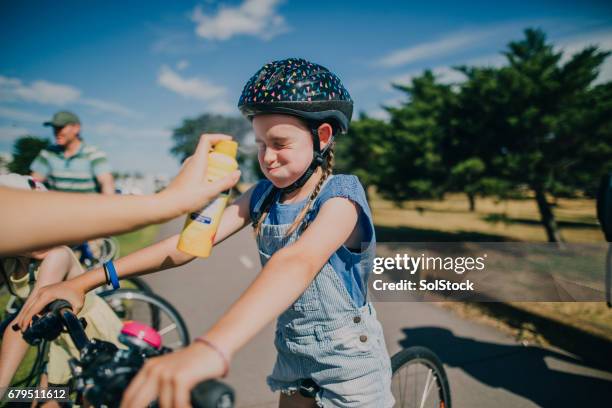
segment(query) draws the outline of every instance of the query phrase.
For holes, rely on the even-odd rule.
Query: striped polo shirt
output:
[[[63,149],[59,146],[55,145],[41,151],[34,160],[30,168],[32,172],[38,173],[44,176],[49,189],[58,191],[88,193],[98,191],[96,176],[106,173],[110,173],[111,169],[107,159],[106,154],[94,146],[88,145],[82,142],[80,148],[76,154],[67,158],[64,155]]]

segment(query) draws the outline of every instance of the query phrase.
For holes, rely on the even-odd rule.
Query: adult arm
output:
[[[83,305],[86,293],[93,289],[106,283],[104,269],[100,267],[64,282],[44,287],[34,293],[28,298],[16,320],[22,330],[28,327],[32,317],[39,312],[49,303],[58,299],[68,300],[76,314],[80,311]],[[164,270],[182,265],[191,261],[196,258],[177,249],[179,233],[168,238],[114,261],[115,268],[120,279]],[[235,233],[249,222],[249,202],[252,191],[251,189],[242,195],[224,211],[215,239],[215,245]]]
[[[135,230],[146,225],[164,222],[187,212],[197,210],[221,192],[228,189],[238,181],[241,172],[237,171],[211,184],[206,178],[207,158],[210,147],[220,140],[230,139],[227,135],[213,134],[202,136],[193,157],[185,162],[180,172],[168,187],[160,193],[149,196],[118,196],[26,191],[0,187],[0,200],[2,207],[0,214],[0,223],[3,229],[0,239],[0,255],[9,255],[28,250],[69,243],[78,243],[92,238]]]

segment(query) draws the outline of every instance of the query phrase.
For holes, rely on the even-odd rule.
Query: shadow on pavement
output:
[[[433,350],[447,367],[458,368],[478,381],[491,387],[504,389],[512,393],[523,397],[540,406],[554,407],[609,406],[612,396],[612,380],[595,377],[598,373],[586,367],[582,361],[554,351],[538,347],[493,343],[455,335],[449,330],[438,327],[403,328],[405,338],[398,343],[404,348],[416,345],[425,346]]]

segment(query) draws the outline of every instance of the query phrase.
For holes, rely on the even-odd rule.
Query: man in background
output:
[[[68,111],[61,111],[56,113],[50,121],[44,123],[44,126],[52,126],[56,144],[42,150],[33,162],[30,168],[32,177],[46,183],[50,190],[68,192],[114,194],[115,188],[110,166],[105,153],[94,146],[86,144],[80,137],[81,124],[77,115]]]

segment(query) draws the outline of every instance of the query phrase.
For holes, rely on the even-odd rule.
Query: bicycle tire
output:
[[[145,282],[142,278],[138,277],[128,278],[120,281],[123,283],[129,286],[125,289],[130,289],[131,284],[132,288],[143,292],[149,294],[154,294],[154,292],[149,284]],[[151,313],[151,325],[154,329],[159,330],[161,322],[161,318],[159,309],[152,305],[151,305],[150,309]],[[107,289],[112,291],[112,285]]]
[[[125,316],[118,314],[122,320],[138,320],[149,325],[155,329],[161,334],[164,341],[163,345],[172,349],[176,349],[187,346],[190,342],[190,337],[188,329],[180,313],[166,300],[160,296],[153,293],[148,293],[132,289],[119,289],[115,291],[106,291],[99,294],[111,307],[117,314],[117,302],[132,302],[139,301],[146,304],[146,308],[150,310],[155,308],[160,314],[160,320],[157,327],[154,327],[151,321],[144,321],[136,316],[129,314]],[[172,331],[176,331],[175,341],[170,342],[168,334]],[[162,327],[168,320],[170,323],[164,327]],[[121,303],[122,308],[126,306]]]
[[[414,346],[402,350],[392,356],[391,361],[393,375],[392,380],[392,388],[396,402],[396,406],[402,408],[409,407],[422,408],[426,407],[445,408],[452,408],[451,396],[448,378],[442,363],[436,354],[428,348],[420,346]],[[402,381],[402,371],[417,367],[417,365],[423,365],[427,370],[427,378],[424,389],[419,401],[415,400],[414,406],[404,399],[404,394],[400,384],[399,396],[395,384]],[[433,377],[434,383],[437,388],[437,395],[438,399],[437,403],[425,405],[426,400],[434,386],[430,386],[430,376]],[[418,381],[415,381],[415,385],[414,389],[418,388]],[[418,398],[416,391],[413,396]],[[408,373],[406,377],[412,377]],[[413,374],[412,379],[417,378]]]
[[[122,279],[121,282],[128,282],[128,285],[132,286],[134,290],[135,289],[150,294],[154,293],[153,289],[151,287],[146,281],[139,277],[129,277],[131,278]]]

